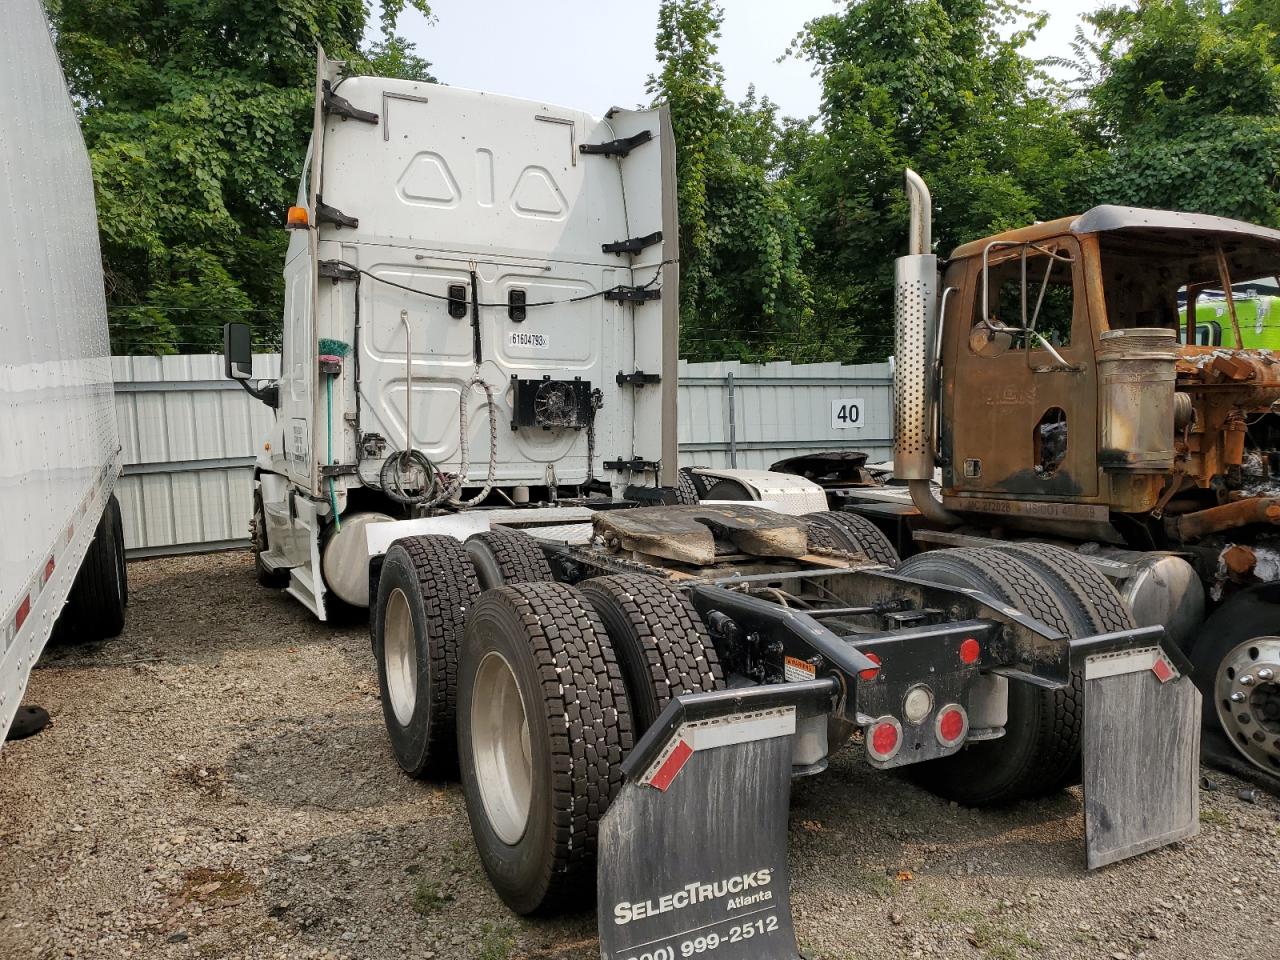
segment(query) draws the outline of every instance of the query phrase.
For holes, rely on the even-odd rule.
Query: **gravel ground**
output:
[[[460,788],[414,782],[399,773],[385,742],[366,629],[315,624],[293,600],[256,586],[247,554],[131,563],[132,596],[126,635],[98,646],[51,650],[33,676],[27,700],[50,708],[56,724],[31,740],[8,744],[0,754],[0,957],[307,957],[585,960],[598,955],[590,909],[564,920],[527,922],[510,915],[489,890],[470,840]],[[789,831],[796,925],[807,956],[825,958],[955,957],[1274,958],[1280,938],[1280,804],[1266,795],[1253,805],[1236,798],[1242,783],[1206,770],[1219,789],[1203,793],[1202,833],[1197,839],[1094,873],[1083,870],[1081,802],[1077,792],[995,813],[959,809],[842,755],[825,776],[796,784]]]

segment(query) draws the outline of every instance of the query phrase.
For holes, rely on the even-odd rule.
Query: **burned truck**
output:
[[[1159,624],[1196,666],[1212,757],[1248,776],[1280,777],[1280,355],[1266,348],[1246,348],[1234,291],[1280,272],[1280,231],[1212,216],[1109,206],[964,244],[943,260],[932,253],[929,192],[921,179],[908,172],[913,211],[912,256],[899,261],[895,383],[896,421],[895,489],[872,479],[828,488],[833,504],[873,521],[911,557],[899,572],[936,577],[951,569],[946,547],[1040,550],[1047,540],[1109,578],[1139,624]],[[1229,346],[1198,343],[1197,304],[1216,295]]]
[[[1193,835],[1198,828],[1196,776],[1199,699],[1183,655],[1159,626],[1137,627],[1105,576],[1052,546],[949,550],[947,571],[897,571],[895,549],[867,519],[826,509],[821,487],[797,477],[756,473],[736,478],[770,494],[768,503],[693,502],[675,459],[674,388],[679,273],[674,210],[674,145],[664,111],[611,111],[603,116],[446,87],[351,75],[321,58],[310,165],[295,204],[282,380],[252,388],[278,406],[278,421],[258,466],[259,571],[326,617],[342,604],[367,604],[386,729],[395,760],[412,777],[460,778],[479,858],[503,902],[522,915],[579,907],[598,894],[602,956],[672,958],[713,949],[717,957],[795,958],[784,853],[791,779],[821,774],[835,750],[857,750],[873,767],[910,776],[940,795],[976,805],[1014,802],[1084,783],[1086,864],[1097,867]],[[247,331],[228,329],[228,372],[247,377]]]

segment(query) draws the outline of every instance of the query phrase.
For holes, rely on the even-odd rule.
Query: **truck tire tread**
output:
[[[835,549],[844,550],[861,554],[874,562],[894,567],[900,563],[900,558],[891,541],[875,524],[866,518],[856,514],[838,511],[823,511],[804,516],[811,533],[817,528],[821,529],[820,538],[826,533],[828,541],[835,543]]]
[[[639,574],[599,577],[579,584],[579,588],[599,614],[617,655],[627,687],[637,737],[647,730],[671,699],[679,694],[713,691],[724,687],[724,678],[716,650],[699,615],[685,595],[658,578]]]
[[[450,776],[456,768],[456,722],[458,659],[467,614],[480,592],[475,573],[462,544],[450,536],[427,535],[398,539],[389,548],[383,564],[376,602],[371,615],[383,713],[396,758],[406,773],[418,778]],[[427,683],[419,695],[424,706],[420,714],[417,703],[411,724],[420,727],[416,731],[401,726],[395,716],[388,691],[383,648],[387,597],[398,584],[407,594],[414,589],[421,602],[421,614],[427,652]],[[396,570],[403,570],[407,583],[396,583]]]
[[[1114,631],[1131,629],[1136,625],[1131,612],[1113,585],[1096,567],[1067,549],[1051,544],[1036,542],[1019,542],[992,548],[1018,557],[1044,572],[1054,572],[1073,587],[1077,596],[1093,613],[1098,631]]]
[[[676,478],[676,491],[678,505],[697,505],[700,501],[700,497],[698,487],[691,470],[686,467],[677,471]]]
[[[496,528],[473,535],[466,540],[466,548],[477,568],[482,587],[489,588],[512,583],[551,581],[554,577],[545,555],[535,539],[523,531],[507,528]],[[488,583],[486,579],[484,568],[486,557],[492,559],[500,582]]]
[[[467,761],[469,717],[462,717],[463,778],[467,804],[482,861],[498,893],[511,908],[522,914],[554,912],[562,908],[579,906],[594,892],[597,825],[622,784],[621,761],[633,746],[632,717],[619,663],[599,616],[589,602],[571,586],[553,582],[512,583],[483,593],[468,619],[463,682],[471,679],[484,649],[475,623],[502,607],[502,620],[523,634],[516,640],[526,643],[536,668],[536,677],[528,678],[540,691],[540,701],[526,708],[541,713],[551,734],[548,749],[551,788],[550,855],[538,867],[536,879],[526,889],[514,889],[508,879],[489,868],[486,834],[475,826],[485,821],[474,770]],[[464,713],[470,698],[470,690],[464,691]]]

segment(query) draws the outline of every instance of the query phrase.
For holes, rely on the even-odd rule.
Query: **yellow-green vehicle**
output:
[[[1249,349],[1263,348],[1280,350],[1280,297],[1267,295],[1237,296],[1233,299],[1242,342],[1239,346]],[[1199,300],[1196,305],[1196,341],[1198,345],[1236,347],[1229,306],[1226,299]],[[1186,313],[1185,306],[1181,312],[1184,330]]]

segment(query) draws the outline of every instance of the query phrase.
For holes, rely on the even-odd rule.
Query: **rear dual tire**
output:
[[[591,604],[574,588],[554,582],[511,584],[484,592],[468,619],[459,675],[459,746],[462,781],[473,836],[483,866],[499,897],[518,914],[547,913],[588,902],[594,891],[596,845],[599,822],[622,783],[621,761],[633,744],[631,713],[619,664],[601,622]]]
[[[660,580],[646,575],[619,575],[586,580],[579,589],[596,610],[618,656],[631,705],[637,738],[655,722],[672,698],[681,694],[713,691],[724,688],[724,679],[719,660],[702,620],[685,595]]]
[[[385,723],[396,760],[405,772],[417,778],[447,778],[457,770],[456,736],[457,670],[466,617],[480,592],[475,572],[461,542],[446,536],[420,536],[397,540],[385,554],[372,616],[373,646]]]
[[[972,743],[953,756],[904,768],[905,775],[931,792],[967,805],[993,805],[1050,794],[1079,779],[1080,742],[1084,703],[1081,677],[1074,676],[1070,685],[1060,690],[1049,690],[1010,680],[1008,687],[1008,716],[1003,738]],[[1133,626],[1131,616],[1102,576],[1064,561],[1059,548],[1027,543],[993,548],[930,551],[907,560],[898,571],[902,575],[936,583],[980,590],[1072,638]]]
[[[808,528],[811,548],[859,554],[876,563],[895,567],[901,562],[897,551],[885,534],[869,520],[859,515],[840,511],[823,511],[803,516]]]
[[[554,581],[538,543],[520,531],[496,530],[474,536],[463,545],[448,537],[415,537],[395,542],[384,559],[375,611],[374,639],[385,720],[398,763],[413,776],[440,777],[459,769],[473,835],[480,859],[498,895],[520,914],[550,913],[588,901],[594,894],[596,842],[600,822],[622,782],[621,763],[639,735],[677,694],[723,688],[723,674],[700,618],[685,596],[664,582],[645,576],[616,576],[587,581],[581,591]]]

